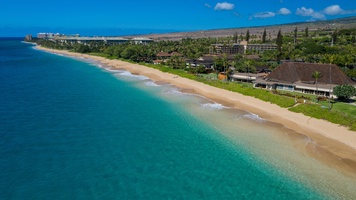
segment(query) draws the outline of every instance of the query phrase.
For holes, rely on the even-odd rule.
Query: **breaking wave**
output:
[[[157,84],[153,81],[146,81],[144,84],[148,86],[155,86],[153,87],[161,86]]]
[[[139,75],[135,75],[131,73],[128,71],[121,71],[121,73],[117,73],[117,75],[122,76],[124,76],[137,79],[142,80],[148,80],[149,78],[145,76]]]
[[[228,107],[223,106],[222,104],[216,103],[204,103],[206,104],[201,104],[201,107],[205,109],[212,110],[219,110],[227,108]]]
[[[265,120],[256,114],[250,113],[246,114],[244,114],[243,117],[245,118],[259,122],[265,122]]]
[[[163,94],[170,95],[182,95],[183,94],[180,89],[176,88],[171,88],[166,90],[165,91],[164,89]]]

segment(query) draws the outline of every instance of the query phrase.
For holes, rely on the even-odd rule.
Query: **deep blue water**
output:
[[[167,87],[149,90],[137,85],[144,80],[121,78],[91,63],[35,50],[32,45],[22,43],[17,39],[1,39],[0,45],[0,199],[288,199],[323,199],[327,197],[318,190],[282,174],[276,169],[264,164],[250,154],[245,148],[231,141],[210,124],[188,112],[182,104],[165,99],[156,94],[171,87]]]

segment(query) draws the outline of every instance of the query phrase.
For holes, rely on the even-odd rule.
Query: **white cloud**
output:
[[[300,7],[302,8],[297,8],[296,14],[299,15],[304,16],[308,16],[312,17],[312,20],[318,20],[325,19],[325,15],[323,13],[314,11],[312,8],[308,8],[308,9],[304,7]]]
[[[204,6],[209,8],[213,7],[212,6],[206,3],[205,2]]]
[[[264,12],[256,13],[252,16],[255,18],[268,18],[273,17],[277,14],[273,12],[271,12],[267,11],[269,12]]]
[[[322,13],[318,12],[314,12],[312,15],[313,19],[326,19],[325,15]]]
[[[329,7],[325,8],[323,12],[328,15],[332,15],[347,14],[351,13],[350,11],[346,11],[342,9],[339,5],[330,5],[332,6],[327,6]]]
[[[278,14],[284,15],[288,15],[292,13],[291,12],[289,9],[285,8],[281,8],[278,12]]]
[[[230,3],[224,2],[220,3],[217,3],[215,7],[214,6],[214,10],[220,11],[225,10],[230,10],[234,9],[235,6],[233,6],[235,5]]]
[[[311,16],[314,12],[315,11],[311,8],[308,9],[304,7],[300,7],[302,8],[297,8],[296,14],[298,15],[305,16]]]
[[[282,8],[276,12],[267,11],[265,12],[261,12],[253,14],[254,15],[250,17],[250,19],[255,18],[266,18],[275,17],[277,15],[287,15],[291,14],[291,11],[289,9],[285,8]]]

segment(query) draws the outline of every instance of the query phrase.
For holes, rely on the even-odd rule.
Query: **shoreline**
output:
[[[306,147],[308,153],[322,162],[324,162],[335,168],[344,172],[348,172],[354,175],[356,174],[356,132],[351,131],[344,127],[326,121],[308,117],[299,113],[295,113],[271,103],[262,101],[253,97],[245,96],[241,94],[221,89],[175,75],[167,73],[151,68],[142,65],[129,63],[118,60],[111,60],[101,57],[61,50],[48,49],[36,45],[36,49],[69,56],[74,57],[91,59],[115,69],[121,69],[129,71],[130,73],[142,75],[147,77],[153,81],[158,82],[162,82],[171,84],[183,90],[187,93],[191,93],[200,95],[212,100],[225,106],[253,113],[268,121],[285,127],[309,138],[318,145],[317,151]],[[322,156],[318,154],[321,152]]]

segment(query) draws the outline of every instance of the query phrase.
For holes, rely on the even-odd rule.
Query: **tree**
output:
[[[338,85],[340,86],[336,86],[333,90],[334,95],[336,95],[337,96],[339,100],[346,101],[350,99],[352,97],[356,95],[356,88],[351,85]]]
[[[297,27],[295,27],[294,32],[294,44],[296,44],[297,38],[297,31],[298,33]]]
[[[243,39],[243,34],[241,32],[240,37],[241,42]]]
[[[306,27],[305,32],[305,37],[307,38],[309,35],[308,31],[308,27]]]
[[[278,50],[281,51],[281,49],[283,42],[283,37],[281,33],[281,29],[279,29],[277,36],[276,42]]]
[[[336,43],[337,41],[338,33],[337,29],[333,32],[332,37],[332,45]]]
[[[356,42],[356,38],[355,35],[352,35],[351,40],[351,44],[354,44]]]
[[[236,31],[233,37],[233,42],[236,43],[238,42],[238,33]]]
[[[249,42],[250,37],[249,28],[246,33],[246,41]]]
[[[246,66],[246,70],[247,68],[246,72],[248,77],[248,81],[247,79],[248,83],[250,80],[250,70],[252,63],[252,61],[250,60],[245,60],[244,63]]]
[[[322,74],[318,71],[316,71],[312,73],[312,77],[315,79],[316,89],[316,95],[318,95],[318,79],[321,78]]]
[[[226,73],[227,71],[227,67],[229,67],[229,63],[227,54],[224,53],[222,57],[222,62],[224,71],[226,76],[226,81],[227,79],[228,78]]]
[[[266,41],[266,37],[267,33],[266,35],[266,29],[264,29],[262,37],[262,43],[265,43]]]
[[[276,42],[277,46],[277,51],[278,49],[279,54],[277,58],[277,61],[281,60],[280,59],[280,57],[282,53],[282,47],[281,49],[283,42],[283,37],[281,33],[281,29],[279,29],[277,36]]]

